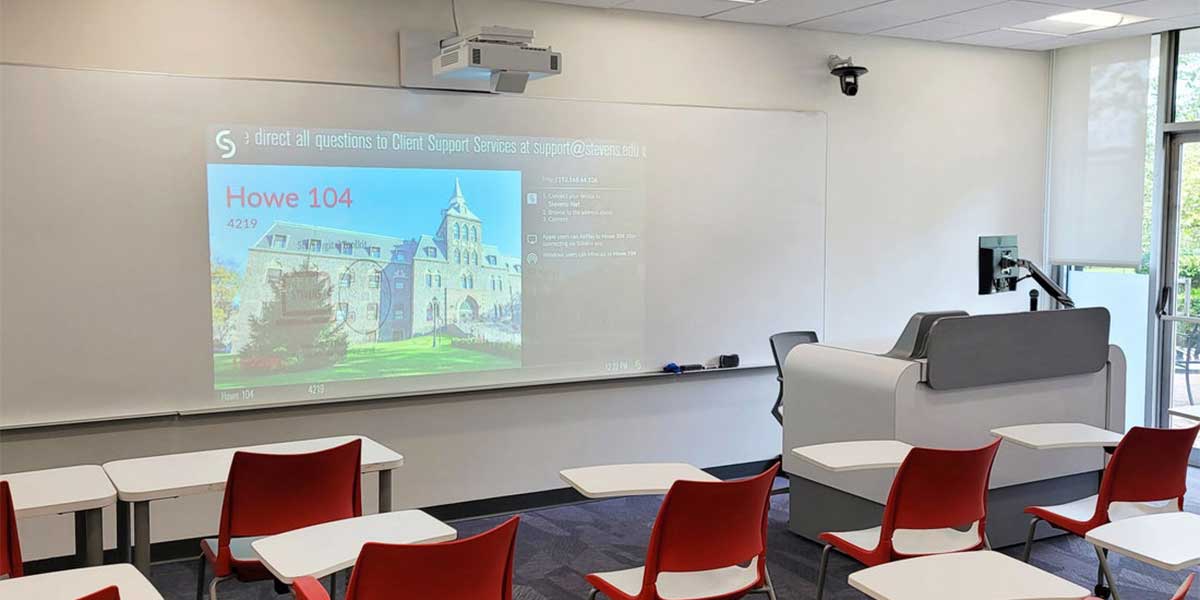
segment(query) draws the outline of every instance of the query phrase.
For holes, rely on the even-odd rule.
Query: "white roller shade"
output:
[[[1140,263],[1144,193],[1151,40],[1146,36],[1055,50],[1052,82],[1049,211],[1049,257],[1052,264],[1075,265],[1135,266]]]

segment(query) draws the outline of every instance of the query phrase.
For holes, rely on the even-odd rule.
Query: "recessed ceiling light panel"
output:
[[[1040,34],[1054,36],[1066,36],[1147,21],[1150,18],[1103,10],[1088,9],[1065,12],[1042,19],[1004,28],[1006,30]]]

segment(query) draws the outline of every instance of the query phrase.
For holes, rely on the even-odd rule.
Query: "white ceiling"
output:
[[[1200,26],[1200,0],[761,0],[752,4],[730,0],[544,0],[562,4],[668,13],[716,20],[848,33],[865,34],[1031,50],[1044,50],[1127,36],[1161,32],[1166,30]],[[1080,9],[1102,9],[1151,19],[1143,22],[1067,36],[1053,36],[1005,29],[1013,26]]]

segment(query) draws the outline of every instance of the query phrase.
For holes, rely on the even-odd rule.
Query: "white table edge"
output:
[[[357,561],[357,554],[353,559],[330,566],[314,573],[289,576],[278,571],[262,557],[256,545],[263,540],[257,540],[250,544],[253,551],[261,564],[284,584],[291,585],[296,578],[309,577],[319,579],[354,566]],[[450,533],[423,540],[418,544],[433,544],[451,541],[458,539],[458,531],[442,521],[450,530]]]
[[[1094,538],[1089,534],[1084,538],[1088,543],[1100,548],[1119,554],[1126,557],[1167,571],[1176,572],[1189,569],[1200,564],[1200,556],[1179,564],[1174,564],[1164,563],[1151,557],[1146,556],[1108,543]]]
[[[847,466],[837,467],[820,462],[800,452],[802,449],[833,444],[848,444],[856,442],[893,442],[907,447],[909,453],[915,446],[899,440],[853,440],[844,442],[833,442],[825,444],[815,444],[807,446],[802,446],[791,449],[792,455],[810,464],[830,472],[836,473],[868,470],[889,469],[898,468],[902,462],[886,461],[865,462],[852,464]]]

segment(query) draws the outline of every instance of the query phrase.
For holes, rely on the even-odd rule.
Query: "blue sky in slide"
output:
[[[521,172],[512,171],[346,167],[222,164],[209,164],[207,170],[211,261],[243,271],[248,250],[278,220],[411,239],[423,234],[434,235],[441,221],[441,212],[453,195],[455,178],[459,180],[469,208],[484,222],[484,243],[496,245],[503,255],[517,256],[521,248]],[[231,188],[236,196],[244,186],[246,195],[253,191],[283,195],[294,191],[298,196],[297,207],[243,207],[237,197],[226,207],[227,188]],[[310,189],[318,188],[318,200],[325,188],[334,188],[339,196],[349,187],[351,204],[313,208]],[[252,227],[245,227],[246,219],[258,222]],[[240,227],[231,225],[231,220],[243,220]]]

